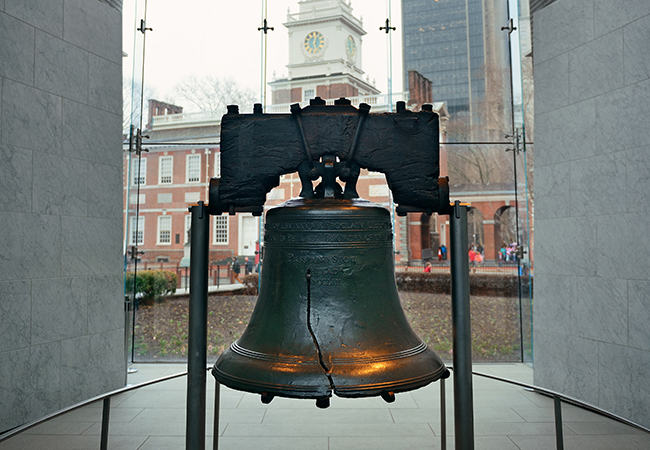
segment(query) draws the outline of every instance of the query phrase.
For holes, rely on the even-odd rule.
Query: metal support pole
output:
[[[108,450],[108,434],[110,415],[110,397],[106,397],[103,401],[102,422],[101,431],[100,450]]]
[[[190,292],[189,298],[188,375],[187,398],[186,445],[187,450],[205,449],[206,382],[207,340],[207,308],[208,278],[209,216],[207,208],[202,201],[198,205],[190,206],[191,216]]]
[[[474,450],[474,442],[471,344],[470,297],[467,218],[468,207],[456,201],[450,216],[451,252],[452,314],[453,343],[454,401],[454,422],[456,450]]]
[[[219,424],[220,416],[219,418],[220,402],[220,383],[215,379],[215,400],[214,417],[213,446],[213,450],[218,450],[219,430]]]
[[[441,377],[440,382],[440,386],[441,392],[440,390],[441,402],[441,412],[440,410],[441,418],[441,450],[446,450],[447,446],[446,417],[446,396],[445,379]]]
[[[555,419],[556,441],[556,450],[564,450],[563,441],[562,415],[561,412],[561,400],[559,396],[554,396],[554,405]]]
[[[128,383],[128,375],[129,371],[128,367],[129,363],[129,359],[130,325],[131,320],[130,320],[132,305],[132,303],[129,296],[125,294],[124,299],[125,321],[124,346],[125,374],[125,378],[124,385],[126,386]]]

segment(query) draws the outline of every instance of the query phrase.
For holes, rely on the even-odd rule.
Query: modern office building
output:
[[[416,70],[432,81],[432,98],[446,103],[451,117],[469,117],[474,121],[481,121],[477,110],[488,97],[494,102],[493,96],[503,97],[504,70],[507,66],[507,36],[499,29],[507,23],[505,2],[474,0],[461,1],[453,0],[402,0],[403,69],[405,74],[404,80],[408,80],[407,74],[409,70]]]

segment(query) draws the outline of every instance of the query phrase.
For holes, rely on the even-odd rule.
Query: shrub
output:
[[[242,283],[244,287],[241,291],[242,295],[258,295],[258,276],[257,272],[252,274],[246,275],[242,279]]]
[[[149,305],[161,297],[175,292],[178,283],[178,279],[176,273],[171,271],[155,270],[146,270],[137,272],[136,287],[136,294],[139,299],[137,303],[142,304]],[[127,273],[126,281],[127,291],[133,291],[133,285],[134,273]]]

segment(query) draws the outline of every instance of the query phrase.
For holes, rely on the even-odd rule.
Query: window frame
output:
[[[196,184],[201,182],[201,153],[195,153],[193,154],[188,154],[186,157],[186,183]],[[190,179],[190,160],[195,158],[198,159],[198,174],[195,181]]]
[[[145,220],[144,216],[140,215],[141,216],[131,216],[130,218],[129,241],[129,245],[133,246],[136,245],[144,245],[144,224]],[[136,219],[139,222],[138,227],[138,241],[140,242],[135,243],[135,236],[134,234],[136,229],[135,224]]]
[[[139,186],[146,185],[146,181],[147,163],[147,158],[136,158],[132,159],[131,176],[131,180],[132,186]],[[138,177],[138,167],[140,168]]]
[[[157,222],[157,245],[172,245],[172,216],[163,214],[158,216]],[[164,241],[160,238],[162,238],[162,232],[168,232],[168,241]],[[163,222],[168,222],[168,229],[162,229]]]
[[[173,156],[169,155],[164,156],[159,156],[159,167],[158,180],[158,184],[165,185],[173,184]],[[169,181],[163,181],[163,161],[169,161],[170,165],[169,166]]]
[[[229,241],[229,215],[215,215],[213,225],[213,245],[228,245]],[[224,234],[224,230],[225,232],[225,240],[223,240],[223,236],[220,241],[218,238]],[[223,226],[225,223],[225,230],[223,228],[219,229],[219,225]]]

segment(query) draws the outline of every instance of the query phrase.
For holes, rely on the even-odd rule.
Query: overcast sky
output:
[[[135,56],[135,80],[141,78],[142,34],[135,31],[144,15],[146,1],[147,26],[154,29],[146,34],[145,85],[153,88],[157,97],[167,100],[175,83],[192,74],[199,76],[208,74],[220,77],[235,77],[241,84],[261,92],[261,32],[256,29],[261,26],[263,0],[138,0],[124,0],[123,50],[130,56],[124,58],[124,74],[127,79],[132,76]],[[352,0],[353,15],[361,17],[367,34],[363,39],[363,70],[383,93],[387,91],[388,66],[387,34],[378,28],[384,25],[388,12],[388,0]],[[287,74],[288,46],[287,30],[282,24],[287,22],[287,7],[294,13],[298,12],[298,0],[268,0],[268,24],[276,29],[268,33],[267,81],[272,81],[274,72],[279,77]],[[401,15],[399,0],[391,0],[392,25],[397,27],[392,38],[393,60],[393,92],[402,92]],[[266,98],[270,104],[270,89]]]

